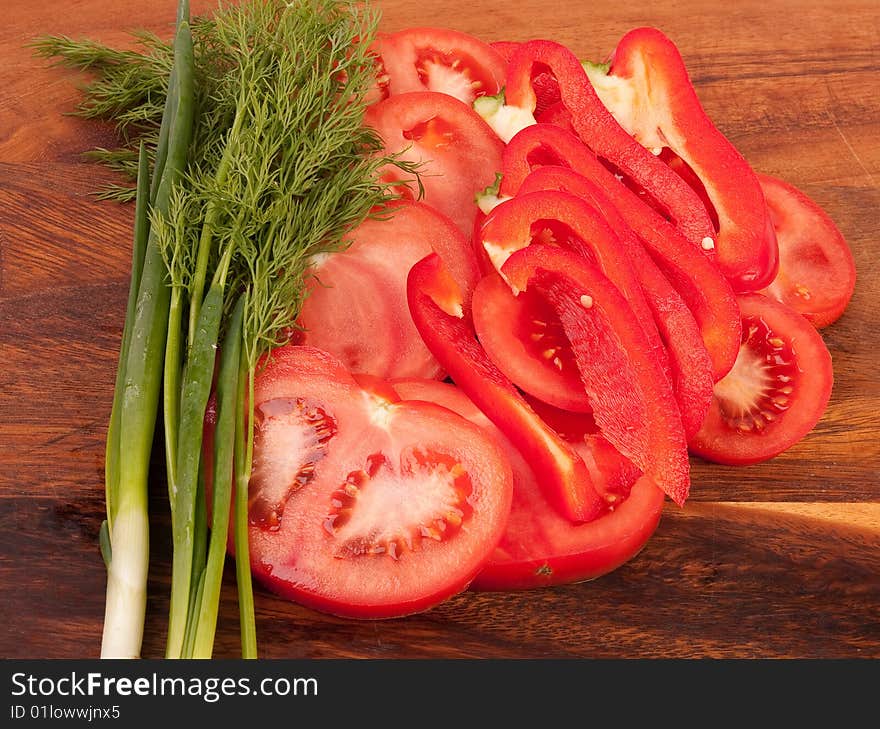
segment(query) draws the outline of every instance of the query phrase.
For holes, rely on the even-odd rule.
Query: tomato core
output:
[[[394,560],[401,559],[405,553],[417,551],[425,539],[441,542],[451,538],[469,518],[473,511],[468,502],[473,489],[471,480],[460,463],[447,455],[425,449],[411,448],[401,453],[401,466],[398,474],[386,457],[379,453],[369,456],[364,469],[350,473],[343,484],[331,496],[329,513],[323,524],[325,531],[339,543],[334,555],[338,558],[355,558],[365,555],[385,555]],[[416,481],[429,486],[416,492],[411,485]]]
[[[488,88],[494,88],[496,82],[482,70],[477,62],[460,51],[445,53],[433,48],[419,49],[416,64],[416,70],[419,80],[427,90],[441,91],[457,98],[465,103],[470,104],[478,97],[486,94]]]
[[[743,317],[743,343],[731,372],[715,385],[715,393],[718,398],[721,414],[730,427],[744,433],[762,430],[788,409],[795,379],[798,372],[795,355],[790,344],[774,333],[765,321],[758,316]]]
[[[254,456],[249,514],[250,524],[269,531],[277,531],[280,527],[284,508],[291,495],[311,482],[315,473],[315,466],[325,455],[328,443],[337,433],[337,422],[320,407],[300,398],[275,398],[255,406]]]

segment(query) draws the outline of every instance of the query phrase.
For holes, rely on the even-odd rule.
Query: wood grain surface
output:
[[[544,37],[562,41],[584,58],[604,57],[627,29],[655,24],[676,40],[707,112],[756,169],[788,179],[825,207],[853,247],[859,276],[855,297],[841,321],[822,332],[835,362],[835,385],[828,411],[813,433],[773,462],[736,470],[694,461],[692,497],[684,509],[668,506],[657,532],[640,555],[614,573],[591,583],[520,594],[463,594],[424,614],[390,622],[358,622],[327,617],[284,601],[258,588],[255,601],[262,655],[279,657],[880,657],[880,385],[878,381],[880,270],[877,265],[880,151],[880,6],[877,2],[778,2],[769,0],[577,3],[555,5],[544,0],[450,0],[436,3],[385,0],[383,29],[392,30],[412,25],[447,25],[492,40]],[[126,294],[132,210],[89,195],[110,174],[80,158],[85,149],[113,141],[112,128],[71,118],[80,77],[33,58],[25,45],[33,36],[52,32],[128,45],[127,29],[148,28],[167,35],[174,16],[174,0],[5,0],[0,39],[0,657],[93,657],[99,652],[106,578],[96,539],[103,513],[103,440],[109,412]],[[151,506],[155,518],[144,656],[162,655],[167,621],[170,539],[163,482],[156,478]],[[233,574],[228,568],[215,654],[234,657],[239,651]],[[214,3],[192,2],[198,13]]]

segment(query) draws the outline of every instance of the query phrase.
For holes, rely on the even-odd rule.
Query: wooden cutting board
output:
[[[880,657],[880,391],[876,363],[880,346],[880,274],[875,263],[880,203],[880,5],[871,0],[838,3],[686,0],[674,3],[630,2],[549,4],[544,0],[451,0],[435,3],[389,0],[381,4],[387,31],[413,25],[451,26],[489,40],[546,37],[566,43],[583,58],[601,58],[632,27],[649,24],[662,28],[679,44],[707,112],[757,169],[792,181],[827,209],[854,249],[860,278],[846,315],[823,334],[834,359],[836,382],[828,411],[813,433],[785,454],[766,464],[736,470],[694,461],[692,497],[684,509],[668,506],[658,531],[639,556],[612,574],[591,583],[517,594],[463,594],[420,616],[386,622],[356,622],[323,616],[257,590],[256,603],[261,652],[273,657],[777,657]],[[109,412],[126,294],[132,209],[96,200],[89,194],[111,175],[79,157],[85,149],[113,143],[112,128],[66,116],[76,104],[78,75],[48,67],[23,46],[36,35],[51,32],[127,45],[127,29],[148,28],[167,35],[174,16],[174,0],[5,1],[0,36],[0,626],[0,657],[92,657],[99,653],[106,576],[96,543],[103,512],[103,439]],[[163,483],[157,478],[151,507],[155,518],[144,656],[162,655],[167,612],[170,542]],[[228,657],[239,653],[232,570],[228,572],[215,654]],[[213,3],[193,2],[198,13]]]

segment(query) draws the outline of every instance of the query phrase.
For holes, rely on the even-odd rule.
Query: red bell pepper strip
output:
[[[698,191],[705,193],[717,219],[716,243],[720,268],[737,291],[754,291],[768,285],[777,273],[778,257],[776,238],[757,176],[744,158],[713,124],[701,106],[678,49],[668,37],[655,28],[637,28],[622,38],[613,54],[608,74],[596,71],[589,74],[599,96],[624,129],[643,145],[658,153],[667,149],[684,162],[699,180]]]
[[[714,250],[702,252],[607,170],[578,138],[561,127],[540,123],[521,130],[504,149],[502,160],[503,176],[499,191],[501,198],[516,195],[526,177],[536,168],[546,165],[569,167],[600,187],[607,195],[628,226],[637,234],[655,262],[684,300],[695,317],[713,365],[714,379],[719,380],[731,369],[738,353],[741,339],[741,319],[735,295],[730,285],[713,262]]]
[[[651,312],[627,251],[601,214],[587,202],[567,192],[545,190],[517,196],[494,209],[490,214],[478,232],[480,244],[486,250],[496,269],[500,272],[504,262],[512,253],[531,244],[534,235],[546,236],[546,230],[554,237],[556,242],[597,265],[602,272],[619,289],[633,310],[653,350],[658,352],[661,359],[665,357],[664,349]]]
[[[655,323],[668,352],[673,385],[687,440],[697,433],[711,404],[713,395],[713,379],[712,364],[694,317],[682,299],[653,261],[636,235],[627,225],[607,195],[595,184],[569,168],[546,166],[537,169],[527,177],[520,188],[519,195],[542,190],[561,190],[577,196],[593,206],[604,218],[618,238],[637,275]]]
[[[630,307],[617,288],[596,267],[575,254],[557,247],[533,244],[513,254],[502,267],[502,273],[514,287],[522,291],[534,286],[554,308],[563,326],[593,408],[593,418],[607,440],[678,504],[682,506],[689,493],[689,465],[685,435],[670,382],[663,371],[661,362]]]
[[[508,62],[505,92],[507,104],[536,111],[536,95],[532,78],[548,69],[558,83],[561,100],[571,114],[573,126],[581,140],[596,154],[612,164],[645,190],[689,239],[697,243],[714,238],[714,229],[708,213],[695,191],[666,165],[638,143],[619,124],[597,96],[580,61],[564,46],[550,41],[531,41],[520,45]]]
[[[550,107],[560,103],[560,93],[558,83],[552,74],[548,72],[536,74],[532,81],[536,97],[536,105],[533,113],[536,119]],[[507,64],[522,44],[521,42],[505,41],[497,41],[491,43],[492,48],[498,52]]]
[[[561,101],[549,105],[541,112],[535,115],[536,121],[540,124],[551,124],[562,127],[573,134],[577,134],[571,122],[571,115],[564,105]]]
[[[414,265],[408,276],[407,292],[412,319],[429,349],[456,383],[514,444],[538,476],[548,499],[563,516],[576,523],[588,522],[598,517],[605,509],[606,505],[592,483],[588,470],[582,460],[532,409],[509,380],[490,360],[476,339],[472,324],[463,314],[461,292],[437,254],[431,254]]]

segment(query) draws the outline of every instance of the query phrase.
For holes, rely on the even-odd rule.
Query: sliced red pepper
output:
[[[626,131],[640,143],[658,154],[670,150],[698,180],[697,191],[706,195],[717,223],[716,242],[719,266],[737,291],[753,291],[768,285],[775,276],[778,264],[778,252],[774,231],[757,176],[744,158],[713,124],[701,106],[677,46],[656,28],[638,28],[624,35],[614,52],[608,74],[592,71],[590,78],[600,98]]]
[[[413,319],[427,346],[456,383],[514,444],[537,474],[548,499],[562,515],[574,522],[587,522],[599,516],[605,508],[603,500],[593,485],[588,471],[582,460],[532,409],[509,380],[490,360],[476,339],[472,324],[463,314],[461,293],[437,254],[431,254],[413,266],[408,277],[408,300]]]
[[[532,81],[536,97],[536,104],[533,114],[537,118],[550,107],[560,103],[560,94],[558,82],[550,72],[537,74]],[[497,41],[490,44],[501,56],[507,64],[522,44],[521,42],[505,41]]]
[[[654,349],[662,353],[663,347],[649,307],[627,251],[599,211],[583,200],[569,193],[553,190],[545,190],[517,196],[494,209],[479,230],[480,242],[499,272],[508,256],[534,241],[556,243],[597,264],[602,272],[616,285],[632,308]]]
[[[714,250],[701,251],[606,169],[579,139],[561,127],[542,123],[522,129],[504,149],[502,160],[503,178],[498,192],[503,198],[516,195],[525,179],[533,170],[546,165],[569,167],[600,187],[610,199],[627,224],[639,237],[655,262],[687,304],[695,318],[712,361],[715,381],[719,380],[731,369],[738,353],[741,336],[741,321],[735,295],[729,283],[712,261]]]
[[[549,41],[531,41],[520,45],[508,62],[505,92],[507,104],[535,111],[537,101],[533,78],[548,71],[557,80],[561,101],[571,114],[573,126],[581,140],[598,155],[642,187],[675,223],[678,228],[691,240],[698,243],[706,239],[713,240],[714,230],[708,212],[693,189],[662,162],[638,143],[621,127],[596,94],[581,63],[565,46]]]
[[[492,270],[479,283],[474,292],[472,310],[474,328],[481,345],[489,357],[523,393],[532,405],[536,402],[542,402],[575,414],[576,420],[584,420],[584,415],[592,411],[565,334],[553,310],[537,292],[522,292],[515,296],[500,274]]]
[[[513,254],[503,266],[502,272],[519,291],[535,287],[554,308],[568,337],[584,384],[592,403],[594,420],[607,440],[678,504],[683,505],[689,493],[689,465],[684,431],[670,383],[664,372],[661,362],[630,307],[617,288],[596,267],[575,254],[557,247],[533,244]]]
[[[617,236],[638,277],[655,322],[668,352],[673,384],[686,435],[689,440],[699,429],[712,401],[714,383],[711,360],[702,339],[695,319],[683,300],[651,258],[636,235],[627,225],[607,195],[595,184],[569,168],[546,166],[537,169],[528,176],[520,188],[519,195],[542,190],[560,190],[576,195],[590,204],[601,214]]]
[[[561,101],[557,102],[548,106],[541,112],[535,115],[536,121],[540,124],[551,124],[559,126],[576,135],[576,132],[571,121],[571,115],[565,106]]]

